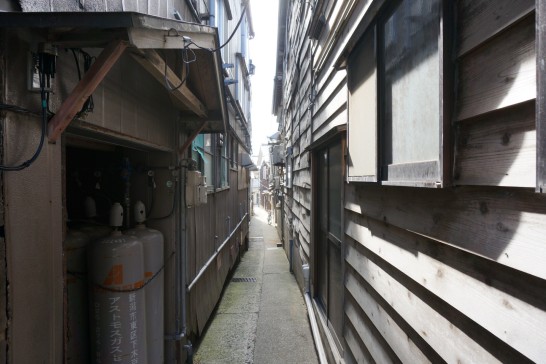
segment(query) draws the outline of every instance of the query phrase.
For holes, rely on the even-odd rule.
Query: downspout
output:
[[[209,10],[209,26],[214,27],[216,27],[216,0],[209,0],[209,6],[208,4]]]
[[[322,342],[316,319],[309,294],[307,291],[304,295],[311,327],[312,333],[315,343],[316,348],[318,353],[319,361],[320,364],[326,364],[328,363],[325,351]]]
[[[174,342],[175,344],[187,337],[187,310],[186,271],[188,266],[186,233],[187,219],[185,204],[186,197],[185,194],[185,183],[186,173],[185,168],[180,168],[180,180],[176,189],[177,199],[176,197],[179,218],[175,222],[176,237],[178,247],[176,256],[175,269],[175,291],[176,302],[175,305],[175,324],[176,334],[165,335],[165,340]],[[180,165],[187,150],[191,144],[207,124],[206,120],[201,126],[192,133],[178,151],[178,163]],[[193,359],[193,349],[191,341],[187,340],[187,344],[182,347],[188,352],[188,363],[192,363]]]

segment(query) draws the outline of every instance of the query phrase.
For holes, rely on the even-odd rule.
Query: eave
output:
[[[189,45],[186,36],[205,50],[190,44],[189,48],[195,53],[197,61],[190,64],[190,78],[182,87],[170,93],[173,106],[180,111],[180,119],[188,130],[194,130],[206,123],[203,132],[226,132],[228,117],[220,53],[207,50],[217,48],[219,44],[216,28],[131,12],[51,12],[29,13],[0,12],[0,28],[14,28],[23,39],[31,44],[45,43],[66,48],[103,48],[102,52],[97,59],[103,58],[103,62],[90,69],[88,78],[84,77],[63,103],[60,116],[50,122],[50,141],[55,141],[73,119],[72,111],[78,109],[78,103],[95,89],[123,53],[129,54],[149,73],[159,82],[164,83],[164,61],[160,54],[178,51]],[[180,84],[180,75],[167,66],[167,77],[172,85]],[[51,122],[56,122],[53,128]]]

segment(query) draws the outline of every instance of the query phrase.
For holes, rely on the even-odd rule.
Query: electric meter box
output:
[[[206,177],[201,175],[201,172],[197,171],[188,171],[186,175],[186,206],[189,208],[201,205],[207,203],[207,192]]]

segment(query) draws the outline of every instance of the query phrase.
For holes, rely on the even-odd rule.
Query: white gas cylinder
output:
[[[89,268],[89,275],[92,298],[90,312],[92,326],[91,333],[92,358],[94,363],[147,363],[146,320],[145,295],[143,287],[145,281],[143,244],[136,237],[128,235],[122,235],[119,230],[115,230],[110,236],[92,243],[88,248]],[[123,209],[120,204],[116,202],[111,209],[111,226],[120,227],[123,221]]]
[[[144,250],[144,264],[146,280],[145,284],[146,308],[147,340],[148,346],[148,363],[163,363],[164,351],[164,275],[163,271],[164,261],[164,240],[163,235],[160,231],[149,228],[148,229],[144,223],[146,219],[145,205],[140,201],[136,201],[134,208],[135,221],[138,223],[135,228],[125,232],[125,234],[134,236],[142,242]]]

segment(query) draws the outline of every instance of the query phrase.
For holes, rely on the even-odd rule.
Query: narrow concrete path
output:
[[[282,248],[276,248],[279,240],[275,227],[267,225],[267,214],[263,209],[254,206],[255,215],[251,218],[249,250],[244,254],[232,280],[226,288],[215,315],[199,344],[194,357],[194,364],[222,363],[318,363],[304,300],[293,276],[289,271],[288,261]]]

